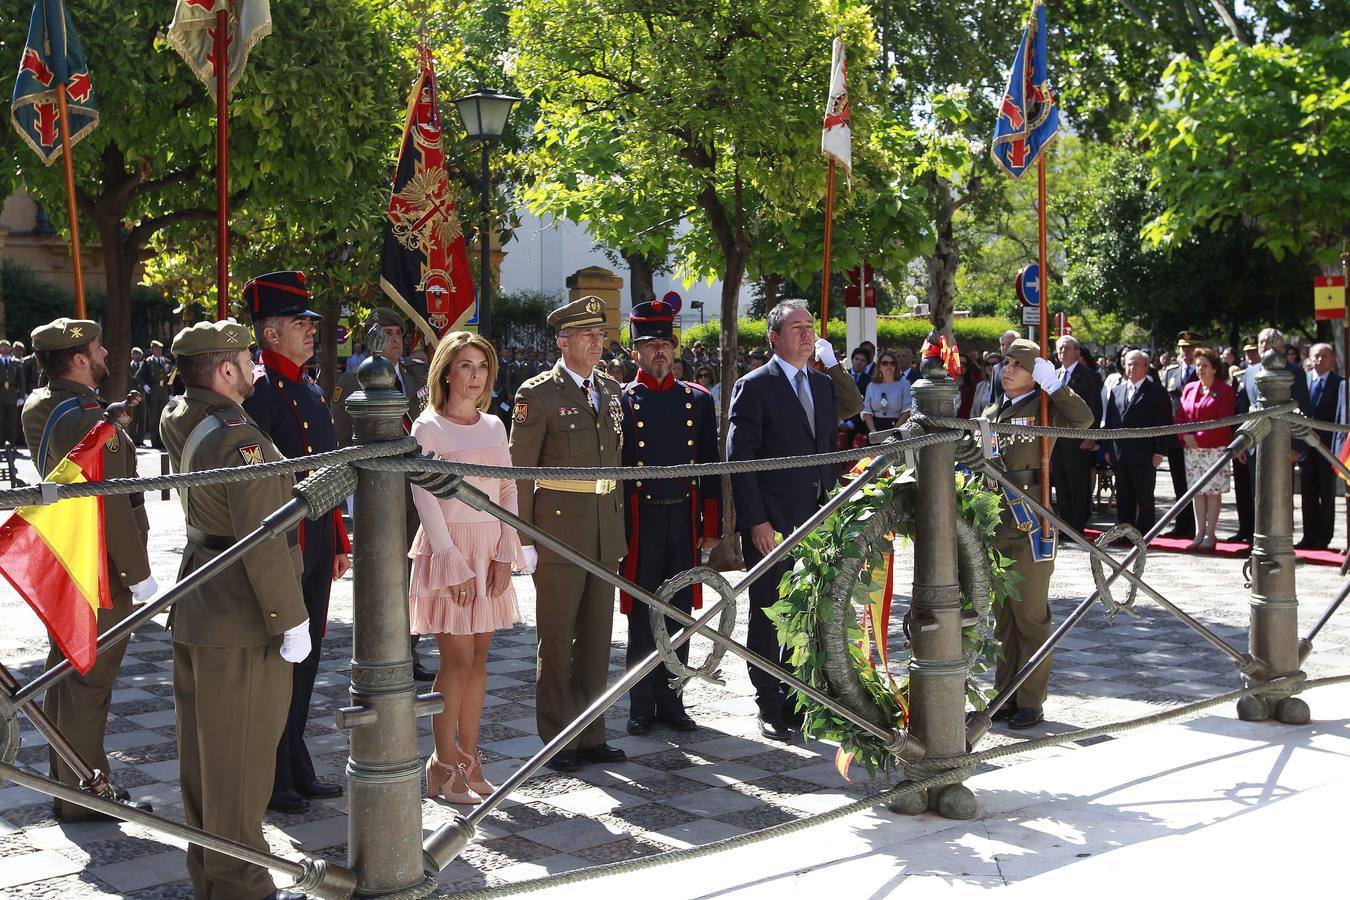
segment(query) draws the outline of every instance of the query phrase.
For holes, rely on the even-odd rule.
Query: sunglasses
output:
[[[886,366],[893,366],[897,365],[895,361],[888,360],[884,360],[879,363],[879,365]]]

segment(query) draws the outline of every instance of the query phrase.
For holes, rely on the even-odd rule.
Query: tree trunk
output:
[[[729,409],[733,386],[737,379],[739,294],[746,258],[746,249],[743,245],[734,247],[726,255],[726,266],[723,276],[721,300],[720,356],[721,407],[719,411],[719,429],[724,445],[729,426]],[[730,476],[722,476],[722,541],[710,556],[709,565],[720,571],[739,570],[745,566],[736,535],[735,505]]]
[[[333,283],[330,279],[329,288],[320,304],[323,317],[319,324],[317,356],[319,361],[319,383],[325,397],[331,397],[336,383],[337,373],[337,332],[341,303],[337,291],[333,289]]]
[[[955,277],[960,261],[959,247],[954,235],[953,220],[957,207],[953,198],[951,181],[936,176],[933,180],[937,205],[935,220],[937,236],[933,253],[925,258],[928,275],[927,297],[930,308],[930,322],[938,332],[954,342],[952,316],[955,300]]]
[[[763,279],[763,285],[764,311],[766,315],[778,303],[778,294],[784,279],[782,275],[776,274],[768,274]]]
[[[630,298],[633,306],[654,299],[654,289],[653,282],[654,270],[648,259],[640,253],[631,252],[621,248],[620,253],[629,266],[630,270]]]
[[[124,209],[106,209],[100,205],[93,216],[100,240],[106,278],[106,306],[104,311],[102,344],[108,350],[107,363],[109,374],[100,392],[105,400],[114,402],[125,398],[128,389],[130,351],[132,338],[130,293],[139,247],[128,245],[123,233],[122,224]]]

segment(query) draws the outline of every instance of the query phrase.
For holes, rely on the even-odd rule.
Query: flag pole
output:
[[[827,327],[829,311],[830,275],[831,265],[832,225],[836,163],[832,157],[828,160],[824,240],[822,286],[820,309],[820,337],[828,339]]]
[[[217,198],[217,231],[218,243],[217,266],[217,320],[224,320],[228,313],[228,116],[228,12],[222,9],[216,12],[216,25],[214,37],[214,72],[216,80],[217,132],[216,138]]]
[[[1047,263],[1047,237],[1046,174],[1045,151],[1038,155],[1038,197],[1037,208],[1040,316],[1039,314],[1039,334],[1042,358],[1048,359],[1049,317]],[[1043,436],[1040,439],[1041,465],[1041,492],[1042,506],[1050,508],[1050,448],[1049,439]],[[1048,395],[1043,390],[1040,395],[1040,424],[1044,426],[1050,425]],[[1042,519],[1042,534],[1048,534],[1049,521]]]
[[[68,112],[67,88],[65,82],[61,81],[57,86],[58,116],[65,178],[70,232],[77,319],[87,319],[76,197],[73,171]]]

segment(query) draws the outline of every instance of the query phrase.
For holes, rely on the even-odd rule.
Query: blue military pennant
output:
[[[1018,177],[1035,164],[1041,153],[1055,137],[1059,127],[1059,108],[1048,78],[1046,39],[1046,10],[1038,1],[1025,31],[1014,60],[1007,87],[999,99],[997,120],[991,147],[992,158],[1010,175]]]
[[[66,85],[70,144],[74,144],[90,133],[98,124],[99,116],[94,92],[80,42],[74,30],[71,16],[62,0],[35,0],[26,41],[21,57],[11,103],[11,116],[14,127],[30,147],[50,166],[59,157],[63,149],[58,118],[57,85]]]

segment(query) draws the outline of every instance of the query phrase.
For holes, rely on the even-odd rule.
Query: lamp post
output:
[[[690,307],[698,310],[700,317],[700,325],[704,324],[704,301],[691,301]]]
[[[479,286],[478,327],[480,335],[490,338],[490,281],[489,250],[490,246],[489,159],[490,145],[502,138],[511,109],[520,98],[496,92],[482,89],[454,100],[468,138],[480,142],[482,158],[482,188],[481,203],[482,221],[480,233],[481,267]]]

